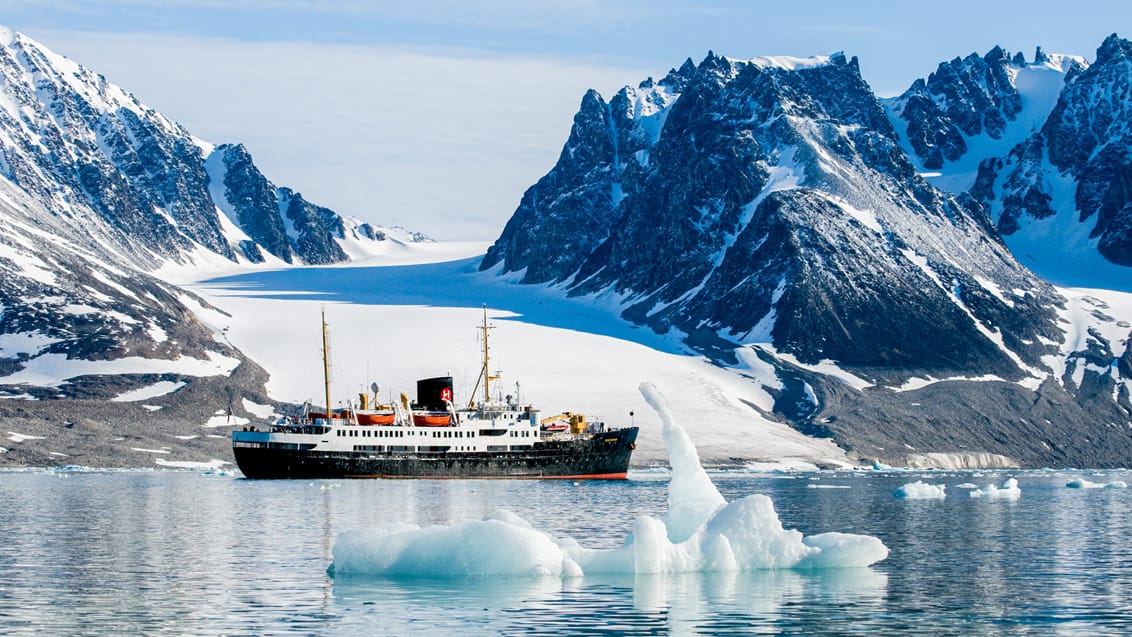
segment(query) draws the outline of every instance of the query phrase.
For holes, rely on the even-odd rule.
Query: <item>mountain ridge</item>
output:
[[[804,65],[738,63],[710,53],[699,65],[687,63],[669,75],[681,78],[680,93],[662,100],[659,132],[636,127],[592,91],[586,94],[560,161],[525,197],[480,267],[500,274],[521,273],[523,283],[559,286],[575,296],[616,298],[624,319],[674,337],[692,350],[734,366],[747,348],[776,370],[774,416],[807,432],[832,436],[841,445],[900,461],[899,442],[905,432],[923,442],[1025,458],[1026,463],[1069,462],[1091,456],[1051,425],[1041,446],[1024,450],[1002,441],[1016,415],[995,403],[1046,405],[1033,417],[1049,422],[1074,421],[1113,448],[1086,461],[1117,465],[1132,461],[1129,436],[1103,430],[1130,417],[1129,380],[1117,364],[1129,347],[1118,323],[1099,318],[1084,339],[1070,339],[1062,325],[1086,302],[1068,298],[1032,273],[1012,256],[984,200],[975,193],[939,191],[922,178],[893,102],[882,104],[860,76],[856,61],[839,53]],[[1028,100],[1012,84],[1023,73],[1063,74],[1042,79],[1072,87],[1092,70],[1073,57],[1039,54],[1032,65],[996,47],[988,54],[945,63],[936,82],[917,82],[906,96],[951,82],[946,95],[984,95],[987,85],[1010,98],[954,106],[954,113],[995,112],[959,131],[970,136],[1007,133]],[[607,236],[589,245],[589,254],[555,258],[556,241],[587,216],[609,223]],[[608,102],[641,103],[648,80],[636,89],[625,88]],[[946,411],[938,398],[926,409],[922,398],[946,390],[961,400]],[[978,66],[989,84],[976,84],[954,67]],[[648,140],[626,160],[623,139]],[[845,390],[844,374],[864,379],[859,389]],[[842,370],[832,375],[820,368],[830,359]],[[910,403],[929,413],[908,420]],[[530,250],[515,250],[518,228]],[[573,179],[570,175],[598,175],[601,182]],[[925,424],[900,428],[897,418]]]

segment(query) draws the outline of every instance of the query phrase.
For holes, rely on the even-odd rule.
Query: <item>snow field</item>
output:
[[[332,402],[342,406],[377,382],[381,386],[380,401],[396,400],[401,392],[414,396],[416,379],[453,375],[457,402],[469,400],[483,362],[478,336],[484,304],[488,307],[492,369],[503,373],[493,388],[532,403],[547,417],[568,410],[617,428],[631,424],[641,426],[633,465],[662,463],[665,457],[658,419],[635,390],[641,379],[650,378],[669,399],[673,416],[689,424],[692,439],[705,462],[771,462],[774,466],[811,470],[820,465],[852,467],[852,462],[830,440],[809,438],[787,426],[762,418],[750,405],[772,406],[762,384],[775,381],[758,369],[725,370],[644,328],[633,327],[617,317],[617,307],[605,298],[568,299],[556,288],[517,286],[500,277],[474,271],[482,244],[425,244],[396,255],[345,266],[290,268],[199,282],[189,287],[227,314],[201,309],[197,317],[269,372],[268,392],[274,400],[322,403],[321,312],[325,309],[330,335]]]

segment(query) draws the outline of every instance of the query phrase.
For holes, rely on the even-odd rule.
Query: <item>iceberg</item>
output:
[[[725,500],[703,468],[688,434],[675,422],[662,395],[651,383],[642,383],[640,391],[662,420],[662,433],[672,469],[665,519],[640,516],[622,545],[611,549],[586,548],[572,538],[554,538],[515,514],[501,509],[482,519],[445,526],[390,525],[374,528],[349,530],[339,534],[332,549],[331,576],[368,575],[404,578],[448,579],[466,577],[514,576],[575,578],[591,574],[653,574],[727,572],[784,569],[807,570],[869,566],[888,557],[889,549],[877,537],[843,533],[827,533],[809,536],[782,526],[770,498],[758,493],[730,502]]]

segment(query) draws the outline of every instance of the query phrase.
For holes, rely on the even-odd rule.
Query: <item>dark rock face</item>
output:
[[[955,161],[968,151],[965,138],[985,133],[995,139],[1000,138],[1008,121],[1015,119],[1021,109],[1021,96],[1011,80],[1007,67],[1021,65],[998,46],[982,57],[975,54],[942,63],[926,80],[918,80],[895,101],[895,109],[907,128],[907,139],[925,168],[936,169],[943,167],[945,161]]]
[[[519,207],[506,226],[500,238],[487,252],[482,267],[487,268],[505,259],[509,259],[506,271],[521,269],[510,265],[521,261],[526,269],[524,282],[535,283],[560,280],[565,275],[575,272],[588,256],[591,248],[605,240],[627,194],[624,188],[636,186],[644,170],[642,158],[646,157],[653,141],[648,128],[659,125],[655,120],[663,117],[663,110],[673,98],[671,89],[685,79],[674,71],[658,84],[644,83],[637,89],[624,88],[608,105],[596,91],[590,90],[584,97],[569,138],[554,169],[525,192]]]
[[[236,212],[239,225],[254,242],[273,255],[288,263],[293,262],[294,255],[279,210],[274,186],[265,178],[252,161],[250,155],[242,144],[218,146],[213,153],[219,154],[225,170],[223,180],[224,194],[229,204]]]
[[[278,198],[278,207],[295,231],[295,251],[302,256],[304,262],[310,264],[330,264],[348,260],[347,256],[335,239],[344,237],[343,220],[333,211],[306,201],[301,195],[286,188],[280,188],[277,193]],[[367,226],[370,238],[376,238],[376,234]]]
[[[1132,88],[1132,43],[1113,34],[1106,39],[1097,52],[1096,61],[1086,69],[1069,77],[1054,109],[1042,128],[1003,158],[986,160],[981,165],[973,196],[989,206],[1001,232],[1006,236],[1017,232],[1024,219],[1044,219],[1058,213],[1052,206],[1061,189],[1071,188],[1077,221],[1091,227],[1090,236],[1098,240],[1096,249],[1112,263],[1132,267],[1132,152],[1132,108],[1127,97]]]
[[[178,288],[131,268],[110,253],[93,258],[84,244],[42,239],[39,229],[46,226],[53,214],[5,184],[0,209],[8,230],[0,242],[0,334],[6,335],[6,346],[0,347],[0,365],[6,377],[22,369],[40,357],[62,356],[68,360],[111,361],[131,357],[165,360],[189,357],[207,361],[212,356],[235,357],[239,354],[229,346],[214,339],[212,331],[200,323],[184,300],[200,305],[205,302]],[[34,379],[0,388],[0,395],[30,395],[41,400],[80,396],[86,391],[84,381],[72,380],[62,385],[36,383]]]

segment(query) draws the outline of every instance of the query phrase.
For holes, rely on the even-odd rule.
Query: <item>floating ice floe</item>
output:
[[[175,461],[158,458],[153,462],[160,467],[182,469],[197,470],[205,472],[214,472],[220,470],[230,462],[222,460],[214,459],[207,461]],[[170,453],[166,451],[163,453]]]
[[[1082,478],[1070,481],[1066,485],[1067,488],[1085,489],[1096,489],[1100,488],[1111,489],[1127,489],[1127,484],[1125,481],[1117,480],[1105,483],[1096,483]]]
[[[1001,487],[992,484],[984,486],[970,492],[970,496],[974,497],[1010,499],[1020,497],[1021,491],[1015,478],[1010,478],[1005,481]]]
[[[894,490],[893,496],[902,499],[944,499],[946,496],[946,485],[935,485],[919,481],[906,484]]]
[[[545,576],[578,577],[588,574],[641,574],[746,571],[773,569],[819,569],[868,566],[887,557],[890,550],[876,537],[842,533],[826,533],[807,537],[797,530],[784,529],[768,496],[757,494],[727,503],[700,464],[695,448],[684,430],[674,422],[663,397],[650,383],[641,384],[640,391],[662,419],[662,433],[672,468],[665,519],[640,516],[623,545],[613,549],[588,549],[571,538],[554,538],[512,512],[500,510],[480,520],[445,526],[394,525],[346,531],[338,535],[332,550],[333,562],[328,570],[332,576],[363,575],[422,578],[454,578],[474,576]]]

